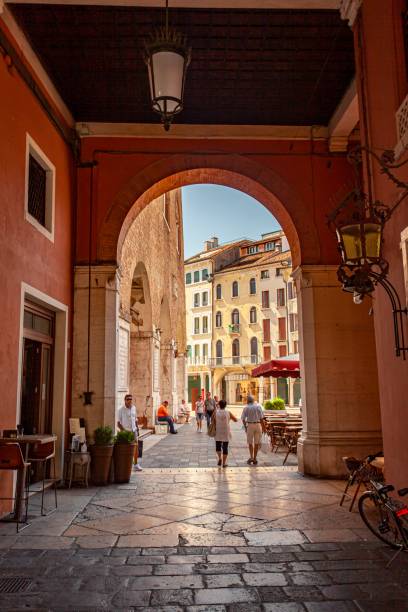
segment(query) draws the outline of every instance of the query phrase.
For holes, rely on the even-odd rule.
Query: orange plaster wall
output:
[[[363,3],[362,20],[360,24],[365,44],[364,63],[357,62],[358,77],[364,69],[364,77],[369,146],[375,150],[393,149],[397,143],[395,113],[408,91],[402,32],[402,13],[405,3],[401,0],[371,0]],[[374,315],[384,447],[387,480],[397,487],[408,486],[408,446],[407,442],[408,420],[408,362],[396,357],[394,353],[394,340],[390,302],[382,288],[378,288],[374,299]],[[400,242],[401,231],[408,226],[408,199],[400,206],[386,226],[383,254],[390,264],[389,278],[396,288],[404,307],[406,303]],[[375,196],[389,205],[393,205],[401,191],[382,175],[374,161],[372,167]],[[408,181],[408,166],[395,173],[403,180]],[[360,94],[360,114],[364,111]],[[407,332],[404,340],[408,343]]]
[[[70,151],[14,68],[9,71],[0,55],[0,108],[0,283],[2,314],[0,321],[0,381],[2,407],[0,411],[0,429],[16,426],[17,387],[17,376],[20,357],[18,353],[20,328],[21,283],[24,282],[68,306],[71,313],[72,273],[72,238],[73,184],[74,176]],[[26,131],[34,139],[56,168],[55,234],[53,243],[36,230],[24,217]],[[67,401],[69,399],[70,368],[67,379]]]
[[[247,191],[246,178],[260,187],[259,194],[251,193],[264,203],[285,227],[273,196],[280,197],[280,205],[293,212],[292,220],[297,232],[300,245],[298,263],[337,263],[338,256],[332,234],[326,226],[326,215],[333,207],[333,194],[339,191],[350,178],[350,168],[344,156],[330,154],[324,142],[309,142],[228,140],[171,140],[171,131],[169,137],[161,139],[113,138],[84,138],[81,142],[81,158],[83,162],[97,161],[98,165],[93,171],[93,199],[92,257],[94,261],[115,260],[119,232],[127,214],[136,200],[161,180],[161,192],[183,185],[183,174],[192,169],[203,169],[203,182],[213,181],[228,185],[224,170],[243,175],[241,190]],[[90,170],[86,168],[77,171],[80,190],[77,227],[78,235],[76,262],[86,262],[88,258],[89,240]],[[265,189],[269,192],[269,201],[262,200]],[[210,169],[219,173],[205,177]]]

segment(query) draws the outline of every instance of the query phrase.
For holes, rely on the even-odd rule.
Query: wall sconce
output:
[[[145,43],[145,60],[148,70],[152,107],[160,116],[165,130],[168,131],[174,116],[183,109],[183,101],[186,73],[191,57],[191,50],[186,44],[186,38],[180,33],[168,27],[168,0],[166,0],[165,15],[165,27],[157,30],[151,34],[151,40]]]
[[[392,307],[396,357],[402,355],[404,360],[408,351],[404,338],[403,316],[408,314],[407,308],[402,308],[400,299],[396,290],[387,277],[390,264],[382,257],[383,232],[385,224],[399,205],[408,195],[408,184],[397,178],[390,170],[401,167],[404,163],[397,165],[393,163],[394,159],[392,152],[387,151],[380,156],[365,147],[358,147],[349,153],[348,160],[353,166],[355,177],[355,186],[346,196],[328,217],[329,226],[335,229],[341,260],[337,275],[344,291],[352,293],[354,303],[361,304],[366,295],[371,295],[378,283],[384,288],[390,300]],[[405,190],[391,208],[380,201],[374,201],[364,193],[361,184],[361,164],[363,151],[380,165],[382,171],[394,184]]]

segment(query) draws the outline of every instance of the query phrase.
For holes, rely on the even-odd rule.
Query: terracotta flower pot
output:
[[[135,451],[136,443],[117,443],[114,447],[114,475],[115,483],[128,483],[131,475]]]
[[[100,486],[107,485],[108,483],[110,469],[114,445],[90,445],[91,459],[91,479],[94,484]]]

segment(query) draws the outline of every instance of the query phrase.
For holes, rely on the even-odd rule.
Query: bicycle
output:
[[[388,567],[401,551],[408,552],[408,507],[403,502],[389,497],[389,493],[395,490],[393,485],[387,485],[371,480],[370,483],[372,488],[361,495],[358,504],[359,513],[365,524],[376,537],[389,546],[397,551],[386,566]],[[408,487],[398,490],[398,494],[402,497],[408,494]]]

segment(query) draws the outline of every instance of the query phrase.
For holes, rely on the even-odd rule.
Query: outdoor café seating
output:
[[[28,460],[33,466],[38,466],[38,476],[41,483],[41,515],[43,516],[57,509],[57,481],[55,469],[55,440],[43,444],[35,443],[29,446],[28,455]],[[55,506],[52,510],[46,511],[44,507],[44,503],[46,484],[54,489],[54,496]],[[47,470],[48,466],[51,473],[51,466],[53,475],[52,478],[47,478]]]
[[[21,524],[27,525],[28,502],[29,492],[27,472],[31,465],[24,460],[19,443],[0,444],[0,445],[0,471],[6,471],[17,472],[17,483],[14,496],[8,497],[1,497],[0,500],[9,501],[14,501],[14,506],[13,511],[8,517],[0,519],[0,522],[16,522],[16,531],[18,532]],[[23,503],[25,507],[24,519],[22,517]]]

